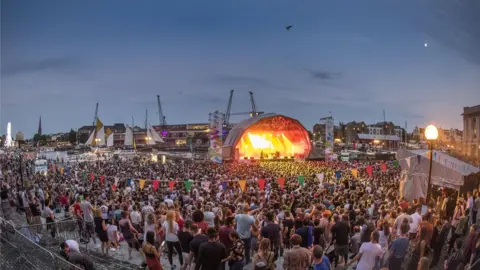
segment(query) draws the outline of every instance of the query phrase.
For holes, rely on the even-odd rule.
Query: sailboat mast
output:
[[[132,115],[132,136],[133,134],[132,139],[132,144],[134,149],[136,150],[135,138],[134,129],[135,125],[134,127],[134,118]]]
[[[93,124],[94,131],[93,129],[94,134],[92,144],[93,145],[95,146],[96,145],[96,141],[97,131],[96,124],[98,117],[98,110],[99,104],[97,101],[96,106],[94,119]]]

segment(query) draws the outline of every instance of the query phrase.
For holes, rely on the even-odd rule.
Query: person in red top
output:
[[[201,229],[202,233],[206,234],[208,228],[208,224],[204,221],[204,215],[202,211],[200,210],[195,210],[192,215],[192,219],[195,224]]]
[[[81,209],[80,206],[81,199],[80,196],[78,196],[75,202],[71,207],[70,210],[76,218],[78,226],[79,226],[80,233],[82,232],[83,228],[83,214]]]

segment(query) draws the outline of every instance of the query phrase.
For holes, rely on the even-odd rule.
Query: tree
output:
[[[4,133],[0,138],[0,147],[4,145],[5,144],[6,136]]]
[[[78,141],[80,142],[78,143],[83,143],[83,144],[88,140],[89,136],[89,134],[85,133],[84,133],[80,135]]]
[[[77,139],[77,133],[72,129],[71,129],[68,135],[68,139],[70,143],[75,144]]]
[[[43,140],[42,139],[42,135],[41,135],[37,133],[36,133],[33,138],[33,141],[36,142]]]

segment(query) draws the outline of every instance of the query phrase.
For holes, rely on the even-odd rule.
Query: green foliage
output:
[[[68,140],[70,143],[75,144],[77,140],[77,135],[76,131],[75,131],[72,129],[71,129],[68,135]]]

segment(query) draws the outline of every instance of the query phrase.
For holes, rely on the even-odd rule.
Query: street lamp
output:
[[[430,125],[426,127],[425,132],[425,137],[429,142],[430,155],[429,168],[428,183],[427,192],[427,196],[426,200],[427,206],[431,196],[430,192],[431,188],[431,176],[432,172],[433,154],[433,145],[434,141],[438,138],[438,132],[437,128],[433,125]]]
[[[22,143],[24,143],[24,136],[23,132],[20,132],[20,131],[16,133],[15,139],[18,143],[19,151],[19,159],[20,163],[19,170],[22,187],[22,188],[24,187],[23,170],[23,161],[22,157],[21,148]]]

